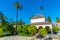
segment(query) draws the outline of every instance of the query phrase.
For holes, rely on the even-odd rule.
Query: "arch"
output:
[[[38,29],[44,28],[42,26],[38,26],[40,27]]]
[[[49,26],[45,26],[46,30],[49,30],[51,28]]]
[[[45,26],[46,31],[47,29],[48,34],[51,34],[51,31],[49,26]]]

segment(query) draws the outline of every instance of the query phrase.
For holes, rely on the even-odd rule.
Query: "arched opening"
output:
[[[44,27],[40,26],[39,27],[37,30],[37,33],[40,31],[38,30]]]
[[[42,26],[38,26],[40,27],[38,29],[44,28]]]
[[[47,26],[45,27],[49,35],[50,33],[51,35],[51,31],[49,26]]]
[[[48,30],[51,28],[48,26],[45,27],[47,31]]]

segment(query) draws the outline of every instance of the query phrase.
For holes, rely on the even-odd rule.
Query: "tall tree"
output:
[[[48,17],[48,22],[50,22],[51,24],[51,19],[49,15]]]
[[[21,26],[24,24],[26,23],[21,19],[18,21],[18,24]]]
[[[30,17],[30,19],[35,16],[33,15]]]
[[[42,6],[40,6],[41,13],[43,13],[44,7]]]
[[[60,20],[57,16],[56,18],[56,22],[58,22],[59,24]]]
[[[0,20],[2,23],[2,25],[6,23],[7,23],[7,19],[9,19],[5,16],[4,16],[3,12],[0,11]]]
[[[4,19],[4,15],[0,10],[0,20],[2,23],[3,24],[5,20]]]
[[[44,9],[43,6],[40,6],[40,10],[43,10]]]
[[[16,31],[17,33],[17,29],[18,23],[17,24],[18,18],[18,9],[21,9],[22,8],[21,4],[17,1],[15,2],[16,12]]]

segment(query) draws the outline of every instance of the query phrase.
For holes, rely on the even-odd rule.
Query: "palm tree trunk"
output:
[[[18,21],[18,8],[16,8],[16,35],[17,33],[18,22],[17,24]]]

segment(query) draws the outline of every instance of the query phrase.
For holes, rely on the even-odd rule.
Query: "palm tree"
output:
[[[42,6],[40,6],[41,13],[43,13],[44,7]]]
[[[30,19],[35,16],[33,15],[30,17]]]
[[[44,9],[43,6],[40,6],[40,10],[43,10]]]
[[[16,32],[17,34],[17,30],[18,22],[17,24],[18,18],[18,9],[21,9],[23,7],[21,5],[17,0],[14,5],[16,8]]]

